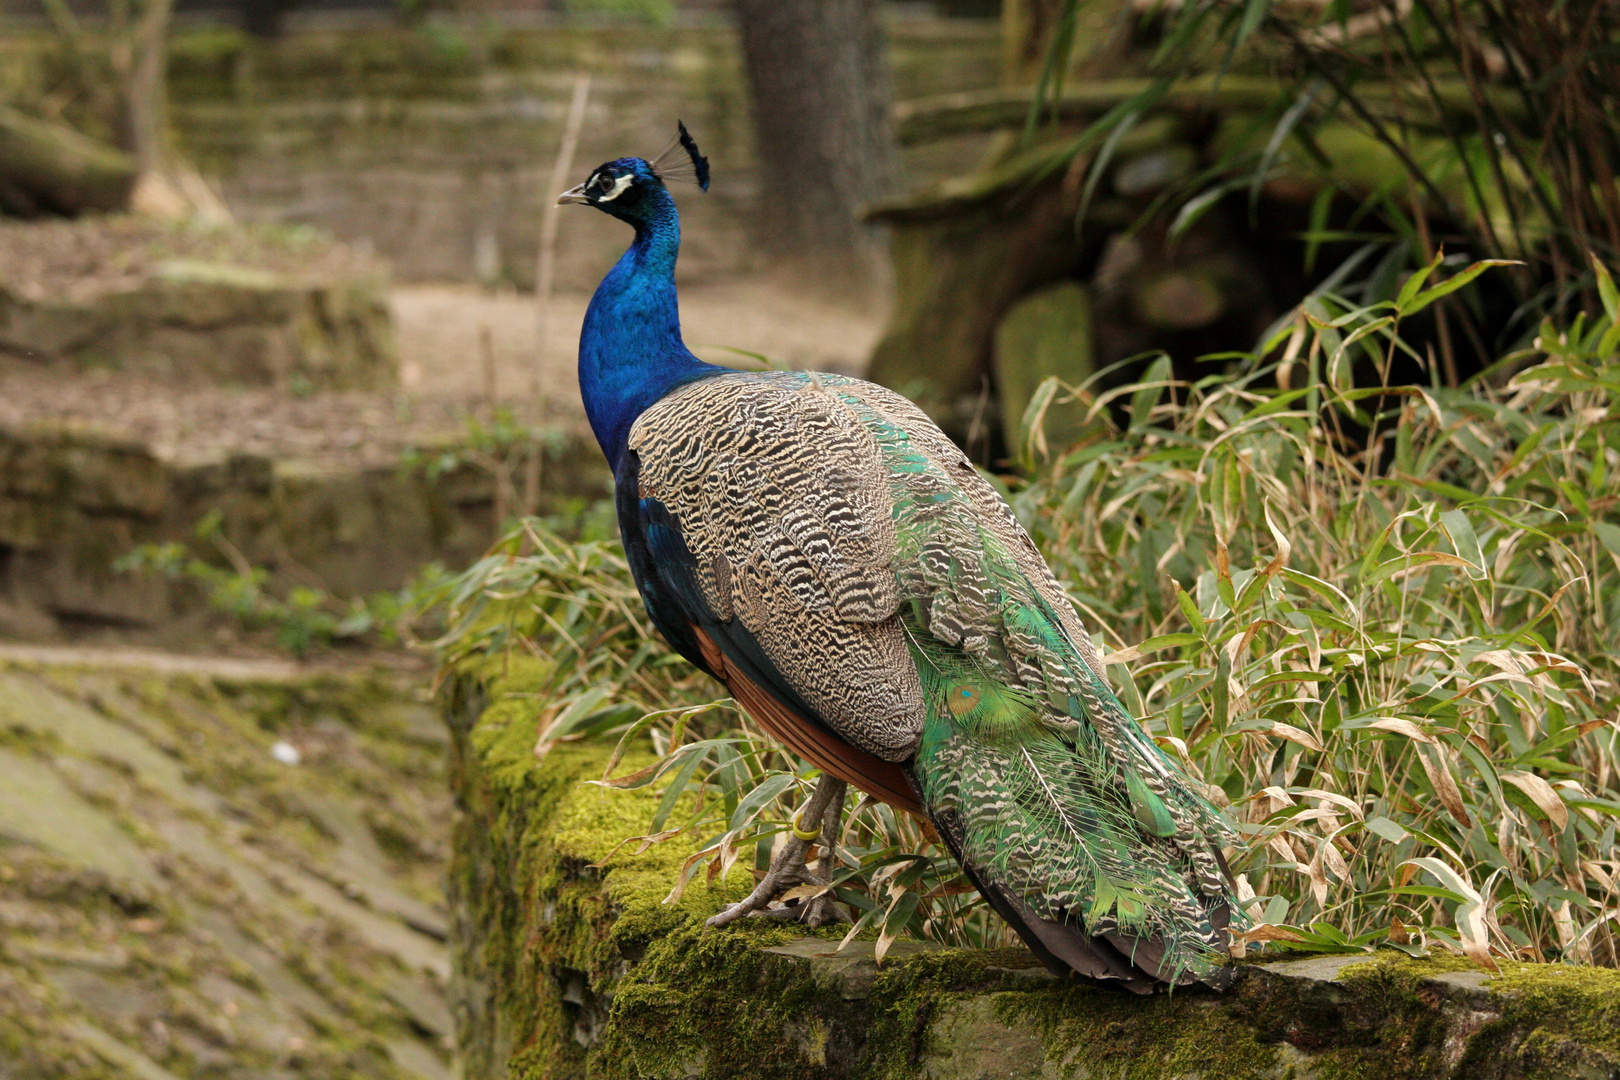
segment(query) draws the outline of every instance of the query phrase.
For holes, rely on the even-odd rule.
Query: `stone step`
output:
[[[136,373],[183,386],[206,384],[267,387],[302,393],[324,390],[385,390],[398,383],[398,366],[387,305],[387,267],[318,235],[270,227],[204,226],[131,216],[0,224],[0,351],[42,365]]]
[[[446,996],[449,962],[440,884],[451,811],[443,780],[445,736],[417,689],[426,673],[355,667],[322,669],[150,651],[7,649],[0,651],[0,1035],[0,1075],[134,1078],[348,1076],[361,1080],[447,1080],[457,1075]]]
[[[516,514],[524,480],[519,455],[541,454],[541,509],[607,495],[611,483],[596,447],[577,427],[516,427],[507,444],[492,442],[490,423],[475,428],[463,418],[476,413],[464,402],[405,401],[361,393],[299,400],[267,392],[140,393],[141,381],[26,378],[0,375],[0,637],[46,639],[96,627],[139,634],[196,632],[209,610],[197,587],[153,574],[120,573],[117,561],[138,545],[180,543],[219,566],[235,559],[270,571],[273,587],[316,586],[335,596],[364,596],[401,587],[431,562],[459,568],[481,554],[497,534],[497,502],[503,516]],[[197,536],[203,522],[211,522],[220,542]],[[548,433],[543,443],[529,441],[534,429]]]

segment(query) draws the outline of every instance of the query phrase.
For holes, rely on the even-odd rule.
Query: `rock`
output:
[[[0,625],[37,639],[45,626],[61,630],[105,625],[173,640],[198,632],[211,616],[207,599],[192,585],[156,574],[122,573],[117,562],[137,546],[172,542],[188,545],[201,557],[218,560],[219,552],[196,535],[198,523],[210,514],[251,565],[269,569],[276,588],[318,580],[335,596],[365,596],[402,587],[431,561],[460,565],[477,558],[495,538],[493,477],[457,457],[455,441],[424,447],[413,463],[399,450],[391,462],[334,455],[273,457],[222,451],[194,461],[131,438],[42,421],[24,429],[0,426]],[[547,454],[546,501],[606,494],[596,447],[574,440]]]
[[[1131,296],[1133,314],[1141,323],[1154,328],[1168,330],[1189,330],[1207,326],[1217,321],[1228,308],[1220,283],[1215,275],[1196,268],[1174,268],[1149,277],[1136,284]]]
[[[177,383],[201,382],[233,386],[265,386],[294,391],[387,389],[398,379],[384,284],[380,281],[301,282],[269,272],[225,264],[177,261],[160,265],[160,272],[135,289],[111,292],[83,300],[52,299],[30,300],[0,291],[0,348],[27,358],[135,373]]]
[[[1026,413],[1032,399],[1044,380],[1055,378],[1069,387],[1080,387],[1094,372],[1092,341],[1092,308],[1089,290],[1079,281],[1064,280],[1036,291],[1017,301],[996,327],[993,364],[1006,446],[1018,452],[1027,440]],[[1046,444],[1057,452],[1079,440],[1087,429],[1085,404],[1073,401],[1059,403],[1055,400],[1047,407],[1042,424]]]
[[[872,355],[867,377],[916,400],[946,432],[961,440],[984,407],[979,397],[986,391],[995,328],[1005,312],[1032,285],[1056,278],[1078,259],[1081,249],[1072,224],[1079,193],[1065,186],[1060,175],[1029,183],[1015,166],[952,188],[877,209],[874,216],[890,225],[896,295],[888,324]]]
[[[803,967],[807,976],[819,987],[847,1001],[870,999],[879,970],[875,955],[875,941],[857,940],[839,950],[836,943],[819,938],[802,938],[780,946],[767,947],[763,951],[768,954],[795,958],[806,961]],[[914,941],[896,941],[887,952],[885,960],[899,960],[943,948],[933,943]]]
[[[839,953],[836,932],[814,937],[778,924],[707,929],[701,920],[752,884],[738,865],[724,881],[694,880],[677,904],[661,903],[694,842],[683,835],[638,854],[617,841],[645,833],[661,794],[654,788],[615,791],[580,783],[601,776],[612,741],[559,744],[540,762],[533,755],[547,677],[539,663],[498,657],[468,658],[445,681],[439,704],[455,741],[455,795],[467,814],[457,830],[451,887],[456,975],[452,996],[468,1080],[545,1078],[767,1080],[810,1077],[957,1080],[1192,1080],[1329,1080],[1373,1076],[1436,1080],[1620,1077],[1620,971],[1505,963],[1499,976],[1474,971],[1458,959],[1362,954],[1245,964],[1227,995],[1187,989],[1146,999],[1055,979],[1023,948],[981,952],[899,940],[880,966],[865,941]]]
[[[444,996],[447,959],[437,893],[450,808],[443,787],[443,749],[411,738],[421,708],[408,682],[382,673],[278,671],[273,666],[85,650],[73,663],[26,660],[0,646],[0,1077],[21,1080],[348,1077],[358,1080],[450,1080],[455,1068],[444,1041],[451,1027]],[[276,768],[267,749],[277,737],[300,743],[307,753],[298,770]],[[367,903],[349,899],[331,881],[363,881]],[[365,835],[323,831],[345,816]],[[440,926],[418,929],[416,910]]]
[[[1082,263],[1088,242],[1075,218],[1081,203],[1083,174],[1077,168],[1055,169],[1053,154],[1066,143],[1046,143],[1016,153],[973,174],[941,182],[928,190],[875,205],[868,216],[889,226],[895,279],[895,297],[888,325],[873,352],[867,377],[911,397],[951,436],[962,442],[986,410],[983,398],[992,365],[995,331],[1006,312],[1028,292],[1070,274]],[[1153,116],[1131,129],[1116,148],[1127,160],[1182,139],[1182,125],[1172,116]],[[1094,199],[1087,209],[1086,228],[1121,229],[1136,219],[1140,211],[1122,198]],[[1015,426],[1022,416],[1014,411],[1010,423]]]
[[[1198,152],[1192,147],[1182,143],[1169,146],[1157,148],[1121,163],[1114,169],[1113,182],[1116,193],[1127,198],[1154,193],[1191,175],[1198,165]]]

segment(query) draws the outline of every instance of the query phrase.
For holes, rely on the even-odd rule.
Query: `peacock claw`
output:
[[[826,887],[826,879],[814,873],[804,859],[809,844],[794,838],[778,855],[771,868],[748,897],[706,920],[709,926],[723,926],[746,916],[786,921],[800,921],[812,928],[833,922],[849,920],[830,891],[813,895],[802,895],[781,899],[782,894],[797,891],[803,886]]]
[[[824,833],[835,838],[840,832],[845,782],[824,775],[796,820],[789,839],[773,859],[770,869],[746,898],[706,920],[708,926],[721,927],[746,916],[801,922],[812,928],[849,919],[830,889],[818,893],[804,887],[826,888],[834,866],[832,844],[824,844],[815,871],[805,861],[810,848]],[[815,830],[804,830],[803,822],[819,823]],[[800,893],[780,899],[786,893]]]

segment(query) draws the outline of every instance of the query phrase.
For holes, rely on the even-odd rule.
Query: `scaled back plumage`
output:
[[[679,233],[672,202],[652,166],[637,158],[598,168],[576,194],[637,226],[637,240],[599,288],[581,338],[581,386],[592,422],[615,469],[620,524],[633,573],[653,620],[678,651],[724,681],[765,726],[824,770],[930,819],[988,900],[1048,965],[1145,992],[1162,983],[1217,982],[1233,900],[1219,845],[1228,837],[1221,816],[1113,697],[1075,611],[1008,507],[953,443],[910,401],[879,386],[846,377],[789,372],[741,373],[700,363],[680,343],[672,274]]]

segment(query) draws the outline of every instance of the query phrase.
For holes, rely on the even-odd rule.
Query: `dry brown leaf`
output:
[[[1419,742],[1429,744],[1437,744],[1438,740],[1412,721],[1397,717],[1382,717],[1368,724],[1368,728],[1400,734]]]
[[[1268,733],[1275,736],[1295,743],[1317,752],[1322,752],[1324,748],[1320,741],[1310,733],[1292,725],[1276,721]]]
[[[1410,552],[1408,558],[1415,560],[1411,565],[1405,566],[1391,574],[1388,580],[1398,581],[1413,574],[1419,573],[1436,564],[1456,567],[1476,571],[1480,569],[1468,561],[1450,553],[1428,550]]]
[[[1472,824],[1455,781],[1441,749],[1437,746],[1431,754],[1418,750],[1416,755],[1441,802],[1457,822],[1465,828],[1471,828]]]
[[[1571,902],[1566,898],[1556,907],[1552,909],[1554,925],[1558,940],[1561,948],[1567,951],[1577,942],[1578,932],[1573,916]]]
[[[1327,841],[1322,845],[1321,854],[1325,868],[1342,882],[1349,882],[1351,878],[1351,873],[1345,860],[1331,841]]]
[[[1530,685],[1535,685],[1524,675],[1528,668],[1524,661],[1508,650],[1489,650],[1476,655],[1473,662],[1487,663],[1509,676],[1516,677],[1516,680]]]
[[[1173,750],[1189,767],[1193,764],[1185,741],[1177,737],[1168,735],[1156,735],[1152,738],[1161,747]]]
[[[674,885],[669,893],[661,903],[666,904],[674,904],[679,902],[689,882],[693,870],[698,862],[715,854],[717,847],[709,847],[694,853],[685,861]]]
[[[1500,774],[1502,779],[1512,784],[1527,796],[1543,812],[1556,828],[1561,830],[1567,826],[1569,818],[1568,808],[1552,786],[1544,779],[1530,772],[1518,771],[1508,771]]]
[[[561,709],[561,704],[555,704],[545,709],[541,714],[536,728],[540,732],[533,751],[536,760],[543,760],[548,754],[555,741],[549,738],[550,732]]]
[[[1269,502],[1263,508],[1263,514],[1266,526],[1271,533],[1278,547],[1277,554],[1260,573],[1268,577],[1275,574],[1285,565],[1292,552],[1292,544],[1288,537],[1278,528],[1271,516]]]
[[[601,781],[593,782],[600,786],[617,789],[622,789],[630,787],[646,779],[651,776],[667,763],[667,759],[661,759],[633,773],[622,777],[610,778],[605,775]]]
[[[1300,791],[1301,796],[1323,800],[1342,807],[1360,818],[1364,816],[1361,806],[1354,800],[1342,795],[1324,790],[1311,788]]]
[[[1500,971],[1491,954],[1488,939],[1488,928],[1485,916],[1485,910],[1483,904],[1470,904],[1466,913],[1459,919],[1457,928],[1463,952],[1480,967],[1494,973]]]
[[[791,900],[808,900],[825,894],[831,891],[830,886],[813,884],[804,884],[791,889],[780,895],[777,899],[785,903]]]
[[[1323,855],[1328,845],[1324,842],[1318,849],[1315,855],[1305,864],[1304,872],[1310,881],[1313,898],[1319,908],[1326,905],[1329,883],[1326,877],[1323,865]]]
[[[1338,815],[1332,809],[1318,807],[1306,810],[1289,818],[1289,825],[1295,826],[1315,821],[1327,822],[1329,830],[1336,829],[1338,825]]]
[[[1616,887],[1616,879],[1602,863],[1594,860],[1582,860],[1581,865],[1584,872],[1596,881],[1607,891],[1613,891]]]

